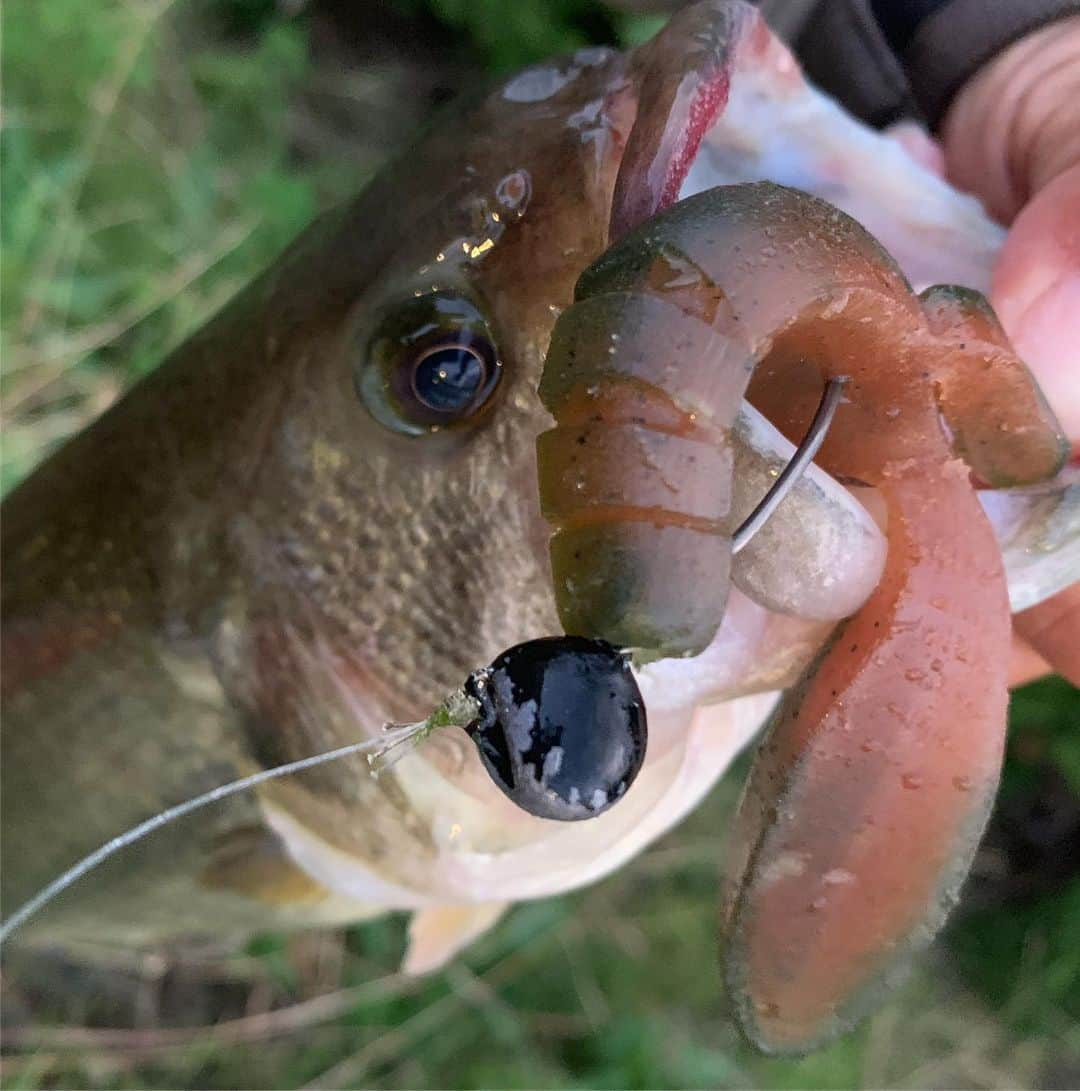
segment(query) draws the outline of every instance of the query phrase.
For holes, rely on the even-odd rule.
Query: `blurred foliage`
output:
[[[848,1039],[801,1062],[766,1060],[747,1051],[724,1016],[714,955],[719,843],[740,778],[735,772],[690,821],[622,872],[586,891],[519,907],[445,973],[411,984],[394,976],[405,936],[399,916],[322,938],[339,962],[329,984],[308,982],[304,953],[315,937],[263,936],[216,971],[249,980],[240,1011],[285,1008],[337,988],[360,990],[346,1010],[252,1044],[222,1045],[212,1028],[236,992],[213,986],[177,1018],[209,1026],[195,1043],[145,1052],[61,1043],[7,1060],[6,1087],[297,1086],[318,1077],[385,1087],[716,1087],[997,1086],[1076,1083],[1080,1075],[1080,887],[1076,880],[960,915],[893,1003]],[[0,133],[3,468],[5,488],[66,435],[90,419],[258,271],[319,206],[350,191],[358,180],[330,163],[296,156],[290,133],[290,103],[312,75],[311,24],[301,5],[271,0],[97,0],[91,14],[83,0],[9,0],[3,12],[4,123]],[[389,0],[401,16],[435,26],[450,45],[496,72],[589,43],[633,43],[651,34],[659,20],[615,11],[593,0]],[[1080,694],[1059,680],[1048,680],[1015,695],[1002,807],[1034,795],[1048,766],[1080,792]],[[70,999],[60,990],[38,1014],[51,1021],[132,1027],[143,1000],[124,1005],[107,992]]]
[[[479,54],[488,69],[494,72],[506,72],[552,55],[599,43],[627,46],[634,45],[651,37],[664,22],[664,17],[615,10],[594,0],[461,0],[392,0],[397,9],[409,15],[432,15],[447,27],[463,36],[468,48]]]
[[[142,374],[250,278],[312,216],[317,202],[314,180],[289,166],[286,118],[289,94],[307,72],[306,30],[298,23],[277,18],[241,45],[213,38],[193,8],[176,16],[167,0],[104,0],[89,17],[83,0],[13,0],[5,9],[3,45],[5,116],[0,141],[3,324],[4,483],[7,487],[55,442],[100,410],[122,383]]]
[[[1051,764],[1060,770],[1075,793],[1080,794],[1080,692],[1062,678],[1051,678],[1019,690],[1013,696],[1011,711],[1013,722],[1023,726],[1023,746],[1014,745],[1002,792],[1007,793],[1032,786],[1032,767],[1037,764]]]

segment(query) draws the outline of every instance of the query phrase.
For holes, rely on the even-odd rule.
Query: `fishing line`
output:
[[[315,755],[293,761],[243,777],[215,788],[156,814],[105,843],[70,867],[31,898],[0,924],[0,943],[6,941],[12,933],[53,899],[107,859],[158,829],[192,812],[270,780],[301,771],[361,752],[368,752],[369,762],[374,766],[379,755],[433,729],[433,718],[413,724],[387,725],[383,736],[352,743]]]

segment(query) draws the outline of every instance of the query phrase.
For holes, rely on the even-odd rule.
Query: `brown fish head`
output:
[[[440,119],[354,202],[316,225],[254,290],[270,316],[251,381],[255,468],[229,532],[239,584],[234,607],[246,647],[222,647],[220,659],[264,707],[280,701],[266,696],[289,671],[271,647],[286,628],[325,640],[379,710],[372,719],[418,715],[475,667],[516,641],[559,630],[552,597],[546,526],[538,514],[535,439],[551,422],[537,394],[543,359],[557,314],[572,301],[576,277],[607,247],[611,222],[621,231],[632,211],[639,219],[674,199],[713,115],[722,110],[734,58],[775,42],[751,5],[713,1],[681,12],[657,38],[627,55],[595,48],[527,69]]]
[[[420,714],[499,650],[527,636],[556,631],[544,530],[536,499],[534,440],[549,419],[535,393],[550,331],[559,310],[571,301],[576,276],[605,246],[611,193],[634,103],[622,55],[596,48],[529,69],[434,122],[426,135],[345,209],[331,214],[304,237],[260,289],[271,295],[273,360],[267,365],[280,372],[274,402],[262,408],[264,443],[250,493],[231,530],[241,585],[238,602],[249,640],[278,643],[285,628],[333,648],[340,670],[378,706],[371,723]],[[264,707],[285,699],[272,696],[284,654],[263,646],[248,687]],[[234,649],[242,674],[253,669],[250,656]]]

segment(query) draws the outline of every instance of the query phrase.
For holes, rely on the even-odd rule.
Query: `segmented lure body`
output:
[[[847,377],[846,396],[818,459],[835,477],[876,487],[887,506],[889,547],[884,576],[868,602],[836,632],[828,649],[779,707],[741,803],[726,909],[727,976],[744,1030],[764,1049],[803,1050],[847,1025],[902,952],[936,932],[971,859],[997,780],[1005,724],[1009,610],[999,550],[969,481],[969,469],[990,486],[1038,481],[1058,471],[1066,452],[1060,429],[1024,365],[1016,358],[981,295],[937,286],[916,297],[889,255],[853,220],[825,203],[793,190],[762,183],[718,188],[681,202],[623,238],[579,278],[575,305],[560,316],[540,390],[558,425],[537,442],[544,511],[556,527],[550,548],[561,618],[568,629],[670,655],[698,653],[723,620],[730,563],[731,430],[743,393],[792,439],[804,432],[826,379]]]

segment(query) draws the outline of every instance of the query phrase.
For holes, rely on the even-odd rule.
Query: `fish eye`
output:
[[[487,366],[483,355],[474,346],[452,343],[439,345],[429,349],[418,358],[413,368],[412,389],[418,401],[435,412],[459,413],[468,409],[473,403],[486,378]]]
[[[392,430],[418,436],[475,420],[491,399],[501,376],[502,368],[487,321],[473,299],[444,290],[418,296],[383,309],[374,322],[355,334],[353,381],[360,399],[379,422]]]

